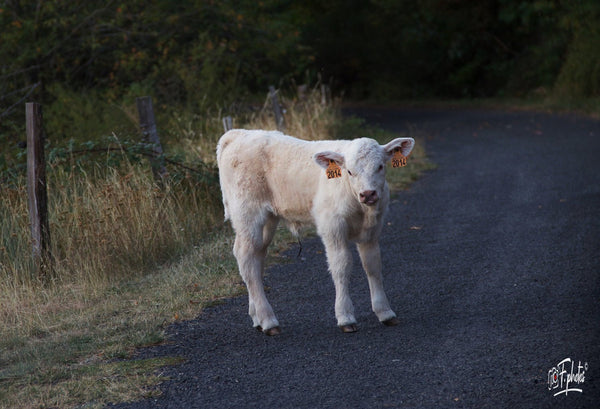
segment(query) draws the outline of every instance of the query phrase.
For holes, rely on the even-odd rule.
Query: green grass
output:
[[[233,234],[229,225],[223,225],[219,186],[185,179],[168,182],[162,190],[156,186],[146,163],[135,163],[125,160],[115,167],[102,166],[102,160],[83,171],[61,167],[48,169],[54,275],[41,279],[32,273],[29,257],[28,221],[25,188],[21,182],[3,188],[0,206],[0,408],[100,407],[107,402],[124,402],[158,395],[157,385],[165,379],[160,373],[160,367],[181,363],[182,357],[129,361],[135,348],[164,343],[166,327],[171,323],[196,317],[207,307],[225,298],[246,294],[232,252]],[[397,136],[366,126],[357,120],[342,120],[336,105],[322,105],[317,94],[313,100],[298,106],[288,100],[288,133],[310,139],[367,136],[386,142]],[[175,149],[201,156],[206,163],[214,163],[214,147],[221,132],[208,132],[205,124],[196,126],[192,114],[183,115],[174,120],[186,123],[184,130],[170,137]],[[417,147],[405,168],[390,170],[388,176],[394,189],[405,189],[425,169],[432,168],[425,158],[422,142],[426,138],[416,130]],[[237,125],[256,128],[274,128],[273,117],[264,111]],[[294,238],[279,232],[272,247],[270,262],[276,261],[278,252],[287,247]],[[182,120],[183,116],[193,119],[190,123]]]
[[[108,397],[117,402],[128,402],[142,397],[146,398],[155,397],[157,393],[154,387],[159,380],[160,376],[157,371],[163,367],[183,363],[183,358],[171,357],[129,361],[105,362],[99,359],[95,363],[92,358],[87,362],[65,365],[60,368],[38,373],[34,376],[20,377],[18,381],[10,383],[0,393],[0,398],[7,408],[24,407],[70,407],[86,402],[86,407],[95,408],[103,407]]]

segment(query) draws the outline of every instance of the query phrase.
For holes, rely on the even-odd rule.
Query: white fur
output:
[[[273,131],[251,130],[232,130],[222,136],[217,147],[217,158],[226,219],[230,219],[236,234],[234,253],[249,294],[249,313],[255,326],[266,330],[279,326],[278,321],[265,295],[262,280],[266,252],[279,221],[283,220],[295,234],[302,226],[314,224],[325,246],[329,268],[336,288],[335,312],[338,325],[342,326],[356,323],[353,305],[348,292],[348,283],[352,260],[349,243],[356,243],[369,283],[373,310],[381,322],[397,316],[390,307],[382,285],[380,252],[378,241],[389,200],[389,191],[385,178],[385,165],[395,149],[401,149],[404,156],[408,156],[414,145],[413,138],[398,138],[383,146],[371,139],[363,138],[354,140],[318,141],[304,141]],[[343,169],[341,178],[327,179],[325,170],[332,159]]]

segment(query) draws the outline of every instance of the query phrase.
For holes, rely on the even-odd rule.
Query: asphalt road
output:
[[[284,331],[280,336],[268,337],[252,329],[245,296],[207,310],[195,320],[170,326],[170,344],[139,351],[139,357],[166,355],[186,357],[185,364],[164,369],[170,379],[161,386],[161,397],[118,407],[125,408],[512,408],[600,408],[600,121],[568,115],[559,116],[527,112],[505,112],[480,110],[390,109],[359,112],[371,122],[403,134],[413,131],[438,167],[394,199],[381,240],[386,290],[402,324],[384,328],[370,310],[367,282],[356,255],[351,290],[360,327],[356,334],[344,334],[337,329],[333,311],[334,289],[327,271],[323,247],[318,239],[304,240],[301,259],[297,259],[298,247],[289,250],[290,263],[269,267],[265,281],[271,288],[268,295]]]

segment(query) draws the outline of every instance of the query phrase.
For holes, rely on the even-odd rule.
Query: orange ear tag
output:
[[[394,154],[391,160],[392,162],[392,167],[396,168],[398,167],[402,167],[406,166],[407,161],[407,157],[403,156],[400,149],[396,149],[398,150],[395,150]]]
[[[338,178],[342,176],[341,169],[338,164],[334,162],[336,161],[330,160],[329,163],[328,167],[326,170],[327,178],[330,179],[334,178]]]

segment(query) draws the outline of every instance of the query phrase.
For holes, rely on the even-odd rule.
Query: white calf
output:
[[[387,325],[397,325],[398,321],[388,302],[382,283],[380,252],[378,241],[389,200],[389,191],[385,178],[385,163],[393,157],[401,159],[409,155],[414,145],[413,138],[397,138],[385,145],[379,145],[375,140],[364,138],[354,140],[320,141],[304,141],[272,131],[231,130],[222,136],[217,147],[218,166],[226,219],[230,219],[236,234],[234,249],[240,272],[249,292],[249,313],[255,327],[269,335],[279,334],[279,323],[265,295],[262,278],[266,253],[279,221],[283,219],[292,232],[296,233],[303,225],[314,224],[325,246],[329,268],[336,288],[335,312],[338,324],[345,333],[357,331],[353,305],[349,296],[348,283],[352,260],[348,242],[356,243],[363,266],[367,274],[373,310],[380,321]]]

